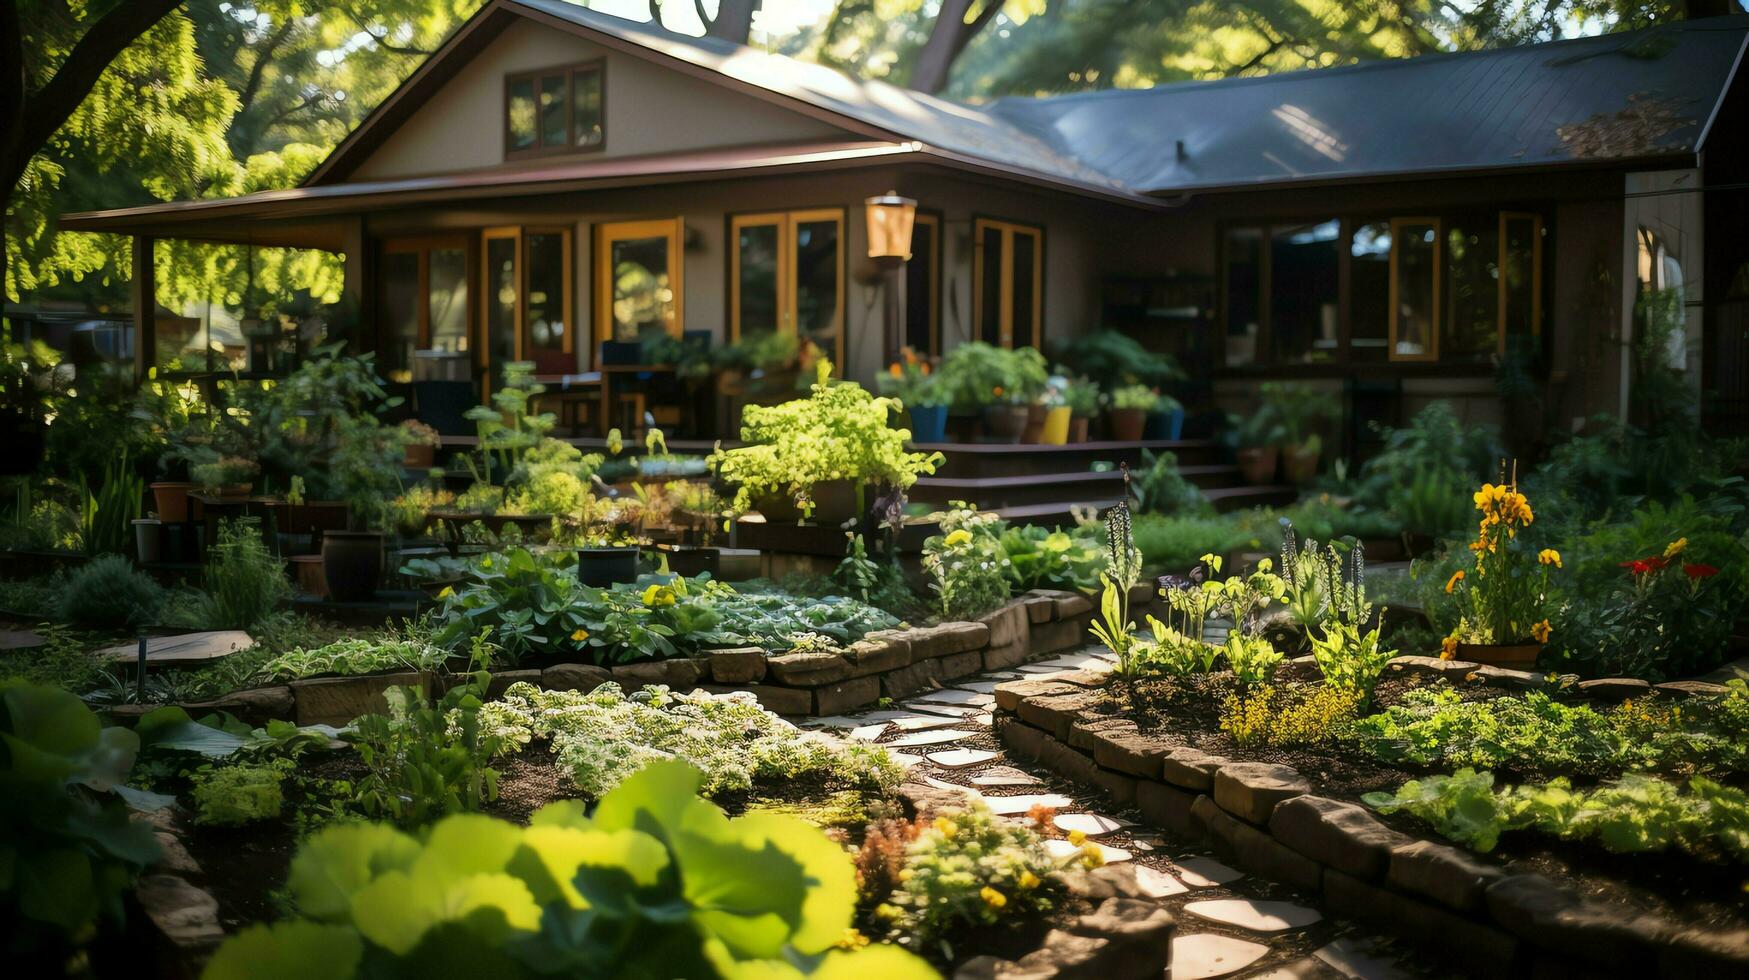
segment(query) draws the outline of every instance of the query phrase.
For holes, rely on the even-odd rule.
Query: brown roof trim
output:
[[[1488,177],[1617,170],[1625,171],[1696,166],[1696,154],[1688,150],[1679,150],[1667,154],[1612,158],[1587,158],[1547,161],[1521,165],[1479,166],[1464,164],[1403,171],[1374,171],[1354,174],[1316,175],[1290,179],[1268,179],[1220,184],[1204,184],[1162,187],[1145,191],[1148,196],[1159,201],[1214,194],[1236,194],[1276,191],[1293,191],[1346,186],[1361,183],[1396,183]]]

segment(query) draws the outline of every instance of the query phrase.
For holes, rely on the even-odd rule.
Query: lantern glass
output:
[[[888,258],[909,259],[912,235],[916,211],[916,201],[899,196],[894,190],[886,194],[870,198],[865,201],[869,257],[877,259]]]

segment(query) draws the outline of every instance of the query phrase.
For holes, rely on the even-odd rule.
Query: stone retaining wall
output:
[[[494,697],[516,682],[526,681],[548,689],[590,690],[611,680],[630,690],[659,683],[678,690],[751,691],[768,710],[790,716],[831,715],[870,705],[882,698],[901,699],[937,688],[955,679],[985,671],[1012,667],[1033,658],[1085,646],[1093,609],[1089,597],[1073,592],[1034,589],[978,620],[876,632],[840,652],[769,653],[757,647],[711,650],[698,656],[603,667],[569,662],[540,669],[495,671],[490,692]],[[412,672],[311,679],[235,692],[212,701],[183,705],[192,712],[226,711],[257,727],[272,719],[340,726],[382,707],[381,693],[391,686],[410,685],[429,692],[454,679]]]
[[[1571,889],[1539,874],[1511,874],[1463,849],[1397,832],[1356,803],[1319,796],[1301,774],[1286,766],[1227,760],[1139,730],[1132,720],[1090,712],[1105,676],[1085,673],[1046,680],[1015,680],[996,687],[998,726],[1005,746],[1079,784],[1101,788],[1119,805],[1137,807],[1150,821],[1180,837],[1209,839],[1217,851],[1248,871],[1310,893],[1319,893],[1334,914],[1370,923],[1440,952],[1479,976],[1546,976],[1616,974],[1669,977],[1749,977],[1749,930],[1720,931],[1685,928],[1669,919],[1585,900]],[[1398,670],[1474,674],[1478,666],[1404,657],[1391,665]]]

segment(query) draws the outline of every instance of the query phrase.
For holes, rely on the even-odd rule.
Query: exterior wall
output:
[[[808,117],[661,66],[640,57],[609,50],[563,32],[519,19],[426,102],[348,179],[358,181],[473,170],[504,165],[504,76],[509,73],[567,65],[597,58],[605,58],[606,143],[601,151],[539,158],[546,165],[565,160],[639,156],[731,146],[842,138],[845,132]]]

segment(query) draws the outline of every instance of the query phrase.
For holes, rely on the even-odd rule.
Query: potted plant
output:
[[[688,577],[709,573],[714,579],[720,576],[722,550],[712,544],[728,513],[728,505],[706,481],[673,481],[664,486],[663,491],[673,512],[682,515],[684,543],[662,545],[671,572]]]
[[[330,462],[330,477],[348,505],[348,529],[326,531],[321,535],[322,575],[331,599],[342,602],[361,601],[373,596],[382,578],[386,562],[384,528],[392,518],[390,500],[401,492],[399,461],[404,457],[406,436],[399,426],[383,425],[374,415],[349,415],[337,420],[337,446]]]
[[[1135,384],[1120,387],[1111,392],[1111,406],[1108,416],[1110,438],[1115,441],[1125,442],[1141,440],[1148,413],[1152,411],[1159,400],[1159,393],[1143,385]]]
[[[1178,400],[1169,395],[1161,393],[1147,416],[1143,437],[1150,440],[1175,441],[1181,437],[1184,418],[1184,408]]]
[[[628,530],[634,512],[614,498],[592,496],[586,501],[580,514],[583,528],[583,545],[578,549],[577,578],[582,585],[600,588],[636,581],[638,571],[639,548]]]
[[[1235,445],[1235,458],[1245,482],[1255,485],[1265,485],[1273,481],[1284,431],[1273,406],[1266,402],[1251,414],[1242,418],[1230,417],[1232,439]]]
[[[1444,585],[1445,593],[1457,596],[1464,615],[1443,642],[1442,658],[1521,668],[1533,667],[1552,630],[1548,615],[1551,573],[1561,566],[1561,555],[1552,549],[1533,550],[1521,532],[1535,520],[1528,498],[1518,490],[1515,473],[1510,482],[1503,478],[1500,484],[1485,484],[1472,498],[1480,515],[1476,539],[1468,546],[1469,565],[1454,572]]]
[[[1322,437],[1319,431],[1323,424],[1334,415],[1335,400],[1325,393],[1308,385],[1286,382],[1268,382],[1261,385],[1260,392],[1265,404],[1269,406],[1282,431],[1280,444],[1283,468],[1289,482],[1300,485],[1310,482],[1316,474],[1321,455]]]
[[[224,497],[247,497],[253,488],[253,481],[260,471],[259,465],[253,461],[237,456],[224,456],[192,467],[191,475],[196,484],[209,493]]]
[[[1098,384],[1084,378],[1069,378],[1062,391],[1064,403],[1069,409],[1070,415],[1066,441],[1073,443],[1088,441],[1091,421],[1098,413],[1102,393]]]
[[[900,360],[890,365],[887,373],[877,378],[877,386],[883,396],[894,399],[908,415],[912,442],[919,444],[936,444],[945,441],[948,412],[951,394],[926,359],[919,357],[911,347],[904,347]]]
[[[400,423],[406,434],[406,446],[402,465],[409,469],[429,469],[435,466],[436,451],[442,440],[437,430],[415,419],[408,419]]]
[[[1169,355],[1150,351],[1134,338],[1115,330],[1102,328],[1061,341],[1053,346],[1053,359],[1064,373],[1088,379],[1106,391],[1137,384],[1156,389],[1169,382],[1182,379],[1183,374]]]
[[[998,442],[1018,442],[1031,415],[1029,405],[1042,394],[1049,377],[1043,356],[1033,348],[1006,349],[975,341],[959,345],[944,357],[939,374],[954,414],[981,414],[986,437]]]
[[[1048,445],[1065,445],[1068,441],[1072,411],[1067,399],[1067,392],[1070,382],[1061,376],[1052,376],[1039,402],[1046,411],[1037,442]]]

